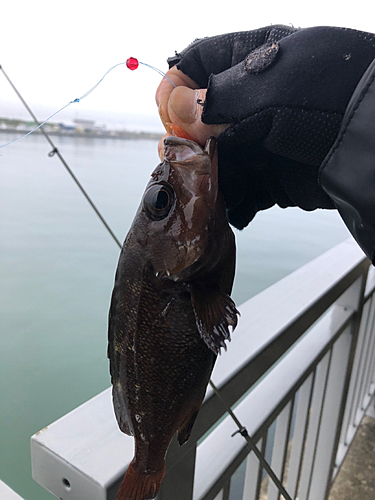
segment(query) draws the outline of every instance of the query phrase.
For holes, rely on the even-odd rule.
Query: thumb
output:
[[[201,145],[205,145],[206,141],[212,136],[216,137],[229,126],[228,124],[211,125],[204,124],[201,120],[201,116],[203,111],[203,104],[205,100],[207,89],[201,89],[195,90],[182,86],[178,86],[171,92],[168,104],[168,113],[172,123],[178,126],[186,132],[194,140]]]

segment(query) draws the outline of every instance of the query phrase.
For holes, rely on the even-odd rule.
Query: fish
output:
[[[218,189],[217,140],[210,138],[204,149],[192,140],[171,136],[164,139],[164,160],[153,171],[121,251],[117,268],[109,313],[108,344],[114,413],[121,431],[135,438],[135,453],[122,482],[117,496],[117,500],[142,500],[156,498],[165,472],[165,457],[169,445],[176,432],[180,446],[187,441],[203,400],[218,353],[224,348],[237,324],[238,310],[230,297],[235,271],[235,238],[227,220],[224,198]]]

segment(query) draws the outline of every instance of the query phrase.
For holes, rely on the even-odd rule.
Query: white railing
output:
[[[353,241],[348,240],[293,273],[242,305],[240,321],[227,352],[218,359],[212,378],[226,404],[232,407],[237,417],[261,450],[293,500],[324,500],[358,426],[375,390],[374,379],[375,337],[373,333],[375,306],[374,296],[375,276],[374,270]],[[113,499],[123,475],[133,455],[133,440],[119,431],[113,415],[110,393],[108,389],[31,438],[33,478],[60,499],[88,500]],[[237,429],[224,404],[209,387],[190,440],[182,448],[173,440],[167,455],[167,472],[158,496],[158,500],[259,500],[279,500],[279,493],[240,434],[233,435]]]

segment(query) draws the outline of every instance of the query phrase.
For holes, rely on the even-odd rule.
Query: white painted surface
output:
[[[20,496],[16,493],[9,487],[3,482],[0,479],[0,499],[3,500],[23,500],[21,496]]]

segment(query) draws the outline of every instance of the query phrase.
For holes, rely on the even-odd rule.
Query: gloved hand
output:
[[[195,41],[183,51],[168,60],[171,68],[177,64],[180,74],[188,87],[207,89],[204,102],[194,106],[199,110],[190,112],[192,116],[201,114],[202,122],[217,131],[218,139],[220,189],[225,196],[230,223],[239,228],[245,227],[259,210],[267,209],[276,203],[282,207],[298,206],[306,210],[318,208],[335,208],[332,201],[318,183],[319,166],[330,149],[338,133],[348,103],[355,88],[368,66],[375,57],[375,35],[343,28],[325,27],[298,29],[282,26],[272,26],[253,31],[227,34]]]

